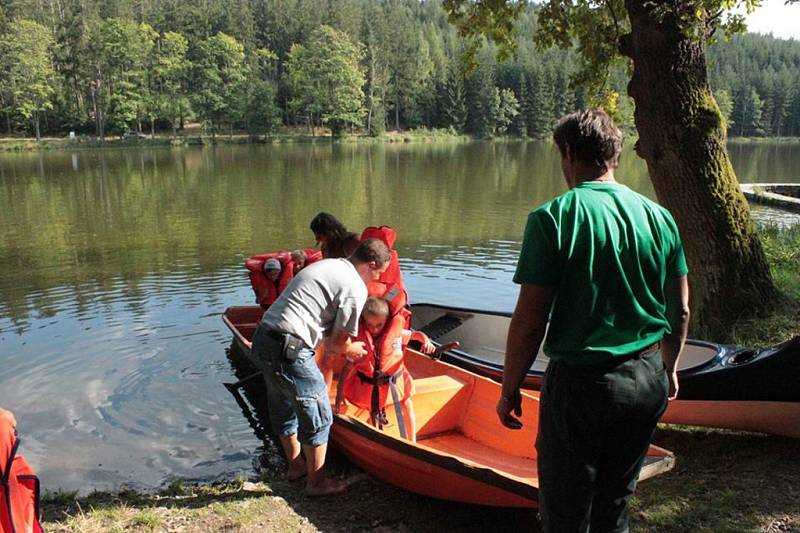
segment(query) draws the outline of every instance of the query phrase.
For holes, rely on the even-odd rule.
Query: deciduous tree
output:
[[[41,139],[40,128],[40,115],[54,107],[51,100],[55,92],[55,73],[52,63],[53,36],[47,28],[35,22],[23,19],[11,22],[8,26],[7,32],[0,41],[0,98],[8,113],[15,112],[24,120],[32,125],[37,141]]]
[[[730,31],[741,30],[744,18],[727,10],[736,6],[752,9],[758,5],[757,0],[686,0],[662,2],[643,0],[550,0],[544,3],[539,18],[539,38],[542,45],[572,46],[576,39],[586,65],[580,78],[587,82],[603,78],[612,63],[623,57],[632,61],[632,76],[627,91],[636,103],[635,121],[639,136],[635,150],[645,160],[659,201],[674,214],[684,240],[691,272],[693,309],[698,332],[720,340],[731,335],[731,326],[743,313],[751,313],[773,304],[778,296],[744,196],[740,190],[726,150],[725,121],[708,85],[705,46],[721,26]],[[514,2],[474,2],[467,0],[444,0],[454,22],[466,33],[485,33],[501,43],[513,44],[511,32],[513,19],[522,7]]]
[[[192,80],[194,89],[191,98],[194,110],[215,139],[220,124],[227,122],[232,129],[233,122],[242,117],[245,91],[244,82],[248,78],[243,45],[234,38],[224,33],[219,33],[198,43],[194,58]]]
[[[310,35],[306,45],[296,44],[291,49],[287,66],[290,83],[293,92],[292,105],[304,111],[313,121],[313,117],[317,117],[325,124],[329,125],[334,135],[340,135],[346,126],[360,124],[364,114],[364,95],[362,89],[365,80],[360,64],[363,57],[363,47],[358,43],[351,42],[347,35],[323,24]]]
[[[187,58],[188,46],[188,41],[182,34],[175,32],[166,32],[160,36],[156,42],[154,54],[155,58],[153,66],[154,84],[153,90],[156,96],[158,116],[168,121],[171,127],[173,136],[176,136],[176,126],[181,116],[188,114],[190,107],[185,87],[190,72],[191,64]]]

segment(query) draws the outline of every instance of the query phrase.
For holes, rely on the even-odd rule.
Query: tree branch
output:
[[[610,11],[615,28],[615,39],[618,41],[620,37],[620,30],[619,21],[613,6],[613,0],[605,0],[605,4],[609,11]]]

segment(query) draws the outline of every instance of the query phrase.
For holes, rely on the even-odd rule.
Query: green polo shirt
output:
[[[688,271],[680,237],[674,220],[666,209],[621,184],[612,182],[584,182],[529,213],[519,261],[514,279],[516,283],[557,287],[544,348],[544,353],[553,360],[576,364],[596,364],[643,349],[658,341],[671,329],[666,315],[665,280],[685,275]]]

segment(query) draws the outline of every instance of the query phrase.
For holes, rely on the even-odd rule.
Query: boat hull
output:
[[[678,398],[670,403],[661,421],[668,423],[757,432],[800,438],[800,337],[779,345],[761,350],[752,350],[689,339],[678,372],[680,388]],[[425,325],[442,316],[449,315],[462,318],[461,323],[434,340],[441,343],[457,340],[462,335],[469,340],[461,349],[448,352],[442,356],[445,361],[496,381],[502,380],[505,339],[511,313],[499,313],[427,304],[413,304],[412,309],[412,327],[425,329]],[[548,358],[540,352],[535,363],[526,375],[523,386],[530,390],[540,390]]]

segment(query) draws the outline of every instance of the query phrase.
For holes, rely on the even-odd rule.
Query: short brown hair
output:
[[[390,312],[388,302],[382,298],[374,297],[368,297],[363,308],[362,314],[367,314],[379,317],[388,317]]]
[[[387,263],[391,260],[391,254],[387,245],[379,239],[371,238],[361,242],[351,256],[352,261],[361,263],[374,262],[381,266]]]
[[[622,134],[611,118],[602,108],[592,108],[574,112],[563,117],[558,122],[553,133],[553,139],[557,144],[562,157],[566,156],[567,145],[573,157],[583,162],[594,165],[598,168],[617,168],[623,142]]]

